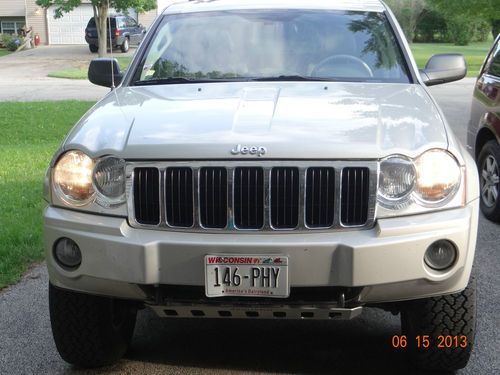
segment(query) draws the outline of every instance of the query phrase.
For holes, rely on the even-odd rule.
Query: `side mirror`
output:
[[[419,71],[426,86],[430,86],[442,84],[460,80],[466,76],[467,72],[467,64],[462,54],[438,54],[431,57],[427,63],[425,69]]]
[[[120,68],[117,59],[105,58],[98,58],[91,61],[88,72],[88,78],[91,83],[102,86],[109,87],[113,87],[113,79],[114,81],[114,87],[118,86],[121,82],[123,75],[120,70]]]

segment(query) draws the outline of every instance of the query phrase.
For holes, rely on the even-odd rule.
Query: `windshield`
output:
[[[297,80],[317,79],[347,81],[410,82],[407,69],[396,39],[384,14],[371,12],[352,12],[301,10],[254,10],[250,11],[217,11],[169,15],[164,17],[142,58],[133,80],[136,84],[159,83],[179,83],[197,80],[263,80],[270,79]]]

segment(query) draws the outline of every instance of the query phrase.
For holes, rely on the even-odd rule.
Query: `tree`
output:
[[[391,8],[402,28],[408,41],[412,42],[415,36],[415,32],[419,21],[421,17],[425,12],[425,7],[426,3],[425,0],[386,0],[387,5]]]
[[[107,29],[107,23],[110,6],[120,12],[127,12],[128,9],[133,8],[139,13],[147,11],[156,8],[157,4],[156,0],[90,0],[93,7],[94,15],[96,22],[99,44],[99,56],[101,57],[106,54],[108,38],[100,36],[106,35]],[[57,18],[62,17],[63,13],[70,12],[81,4],[82,0],[36,0],[36,4],[44,8],[55,6],[55,17]]]
[[[498,0],[427,0],[428,5],[442,14],[445,18],[450,27],[451,37],[454,37],[453,33],[457,32],[460,34],[467,32],[467,43],[473,38],[473,31],[475,24],[479,20],[485,20],[490,23],[492,32],[494,37],[498,34],[500,21],[500,8],[498,5]],[[458,42],[463,42],[464,35],[458,35]]]

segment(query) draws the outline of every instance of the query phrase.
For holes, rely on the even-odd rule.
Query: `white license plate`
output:
[[[235,296],[248,297],[260,297],[285,298],[289,296],[288,268],[288,257],[279,255],[266,256],[215,254],[215,255],[205,255],[205,275],[206,297],[213,297]]]

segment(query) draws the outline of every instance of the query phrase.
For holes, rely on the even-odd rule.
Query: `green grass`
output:
[[[8,55],[12,53],[13,52],[6,50],[8,49],[2,48],[0,48],[0,57]]]
[[[44,174],[51,158],[66,134],[75,123],[94,103],[89,102],[63,101],[61,102],[36,102],[26,103],[6,102],[0,103],[0,128],[3,132],[0,141],[0,289],[19,280],[31,263],[43,260],[42,227],[42,209],[44,205],[42,198],[42,190]]]
[[[482,43],[472,43],[467,46],[456,46],[452,44],[444,43],[435,43],[431,44],[425,43],[415,43],[411,45],[411,48],[416,61],[419,68],[424,68],[428,60],[432,55],[440,53],[460,53],[464,55],[468,65],[468,77],[477,77],[479,74],[480,68],[488,52],[492,45],[491,41]]]
[[[48,73],[48,77],[58,78],[73,79],[79,79],[83,80],[88,78],[88,65],[85,65],[79,68],[70,68],[62,70],[50,72]],[[132,57],[128,56],[123,57],[115,57],[118,61],[121,69],[126,70],[131,61]]]

